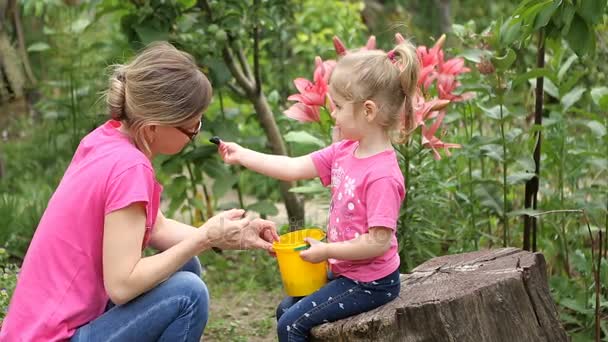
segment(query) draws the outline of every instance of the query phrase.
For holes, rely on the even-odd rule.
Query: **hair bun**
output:
[[[117,120],[124,120],[126,117],[125,98],[125,94],[126,82],[125,73],[121,65],[115,69],[114,73],[110,79],[110,84],[106,95],[106,99],[110,115],[112,119]]]

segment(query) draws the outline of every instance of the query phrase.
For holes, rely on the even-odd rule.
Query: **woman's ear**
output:
[[[367,122],[371,122],[376,118],[378,110],[378,108],[375,102],[371,100],[366,100],[363,104],[364,113],[366,118]]]
[[[153,143],[155,141],[155,137],[157,132],[157,126],[155,125],[149,125],[143,127],[144,132],[144,136],[149,144]]]

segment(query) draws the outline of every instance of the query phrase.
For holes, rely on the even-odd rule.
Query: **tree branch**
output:
[[[31,66],[27,52],[25,46],[25,41],[21,22],[20,17],[20,11],[19,4],[15,3],[14,2],[13,11],[14,25],[17,36],[18,42],[18,49],[21,55],[24,68],[27,76],[31,84],[34,85],[38,82],[37,81],[32,71]]]
[[[233,37],[229,35],[229,40],[231,44],[231,48],[237,53],[239,64],[243,73],[247,79],[253,82],[253,75],[248,62],[247,58],[244,53],[244,49],[240,45]],[[253,84],[254,89],[256,84]]]
[[[254,45],[253,44],[254,52],[254,68],[255,90],[256,94],[261,94],[262,90],[261,74],[259,60],[259,48],[260,32],[257,17],[257,12],[259,8],[259,0],[254,0],[254,12],[255,18],[254,22],[255,22],[253,31]]]
[[[227,87],[238,96],[244,98],[248,97],[244,90],[240,88],[236,85],[231,83],[226,83]]]
[[[243,72],[243,70],[238,67],[235,62],[235,58],[231,48],[229,46],[225,46],[223,52],[223,59],[231,73],[236,80],[239,85],[244,89],[245,93],[250,94],[254,94],[254,86],[251,81]]]

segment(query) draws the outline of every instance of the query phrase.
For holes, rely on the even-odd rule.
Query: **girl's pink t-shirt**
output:
[[[329,242],[349,241],[369,232],[370,227],[390,227],[391,237],[391,247],[383,255],[365,260],[342,260],[328,259],[333,273],[364,282],[371,282],[389,275],[399,267],[400,263],[396,233],[400,207],[405,195],[404,179],[399,167],[395,152],[391,150],[382,152],[366,158],[356,158],[354,154],[358,146],[358,142],[345,140],[331,145],[310,155],[323,185],[331,185],[331,201],[327,229],[327,237]]]
[[[102,261],[102,247],[105,215],[138,202],[145,203],[147,215],[143,248],[147,243],[158,212],[162,188],[156,181],[154,171],[149,159],[135,147],[129,138],[118,130],[120,123],[116,121],[108,121],[83,138],[57,189],[52,196],[37,228],[24,260],[7,314],[0,331],[0,341],[67,341],[77,328],[95,319],[103,313],[109,298],[104,287]]]

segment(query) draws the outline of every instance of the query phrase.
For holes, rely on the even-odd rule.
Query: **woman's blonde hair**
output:
[[[397,128],[401,135],[396,141],[402,142],[408,137],[414,127],[414,115],[413,100],[416,92],[419,72],[419,62],[415,47],[407,41],[402,43],[387,53],[380,50],[361,50],[354,52],[350,52],[340,59],[332,73],[330,80],[330,88],[348,101],[359,103],[369,100],[375,101],[378,106],[378,123],[388,131]],[[402,127],[397,127],[404,110],[405,112]]]
[[[114,119],[126,123],[130,130],[134,141],[138,148],[145,152],[150,152],[143,133],[143,127],[154,125],[163,125],[176,127],[201,115],[210,103],[212,95],[212,87],[206,76],[201,72],[191,55],[177,49],[172,45],[166,42],[157,42],[149,45],[134,57],[129,63],[122,65],[114,65],[112,74],[109,81],[109,87],[105,95],[110,115]]]

